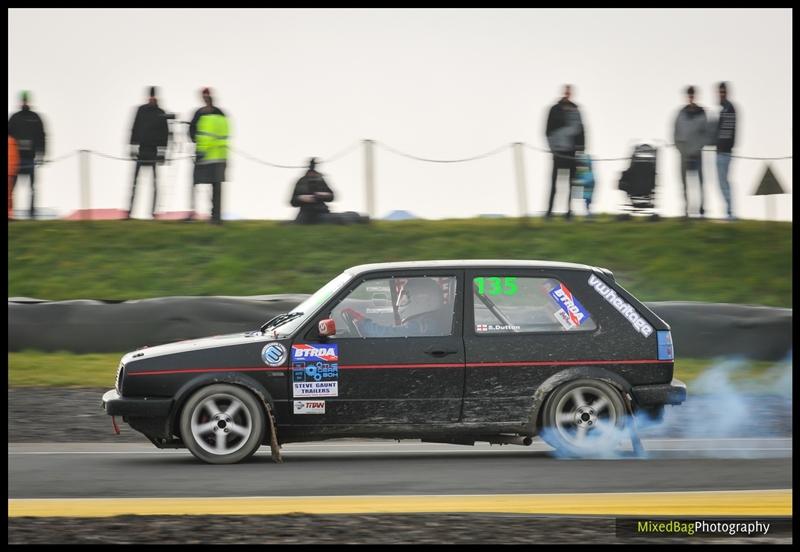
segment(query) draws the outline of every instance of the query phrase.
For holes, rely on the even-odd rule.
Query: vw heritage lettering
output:
[[[588,280],[589,285],[595,289],[598,293],[627,319],[635,329],[645,337],[649,337],[653,333],[653,329],[641,315],[636,310],[633,306],[629,304],[601,280],[592,274]]]

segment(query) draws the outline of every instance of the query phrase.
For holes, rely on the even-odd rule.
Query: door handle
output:
[[[435,348],[430,348],[424,351],[427,354],[438,358],[453,354],[457,354],[459,352],[456,350],[443,349]]]

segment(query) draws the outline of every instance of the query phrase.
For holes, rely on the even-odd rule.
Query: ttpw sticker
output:
[[[293,413],[298,415],[313,414],[325,414],[325,406],[326,404],[324,400],[295,400],[293,403]]]
[[[338,344],[311,344],[292,344],[291,358],[292,372],[293,398],[309,397],[338,397]]]
[[[577,327],[584,323],[589,317],[589,313],[573,295],[563,283],[559,283],[559,285],[551,290],[549,294],[560,308],[555,314],[556,317],[566,329]]]

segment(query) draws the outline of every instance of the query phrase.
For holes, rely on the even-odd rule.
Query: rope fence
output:
[[[574,155],[554,152],[547,148],[521,142],[507,143],[481,153],[465,157],[444,159],[432,158],[406,152],[379,141],[366,139],[354,142],[330,156],[316,159],[318,165],[337,161],[350,155],[360,148],[363,148],[365,169],[365,193],[367,210],[370,216],[375,217],[375,180],[374,151],[376,147],[394,155],[420,162],[440,164],[451,164],[464,163],[486,159],[508,150],[514,151],[514,158],[520,217],[525,219],[528,215],[527,210],[526,182],[522,149],[526,148],[537,153],[551,155],[557,158],[574,159]],[[48,159],[44,159],[38,163],[51,165],[79,155],[79,183],[81,190],[81,204],[83,209],[88,211],[90,207],[90,163],[88,159],[92,156],[119,161],[137,161],[136,157],[114,155],[94,150],[79,149]],[[297,170],[307,168],[308,164],[295,164],[279,163],[261,158],[239,148],[228,147],[230,152],[252,162],[273,168]],[[777,156],[764,156],[731,154],[731,158],[759,161],[793,160],[792,154]],[[633,155],[633,147],[629,155],[591,157],[592,162],[614,162],[631,160]],[[660,140],[644,140],[640,143],[650,143],[656,147],[675,148],[675,144]],[[194,155],[165,157],[163,163],[195,159]],[[714,147],[706,147],[703,151],[715,151]]]
[[[462,158],[448,159],[437,159],[425,157],[405,152],[379,141],[373,143],[386,151],[396,155],[422,162],[445,164],[468,162],[488,158],[511,148],[514,144],[505,144],[483,153]],[[42,160],[43,164],[53,164],[72,157],[83,151],[102,158],[124,161],[136,161],[136,157],[128,156],[119,156],[93,150],[75,150],[62,155]],[[306,169],[308,164],[296,165],[276,163],[251,154],[239,148],[228,147],[231,152],[251,161],[275,168],[286,169]],[[349,155],[361,146],[361,142],[354,142],[330,157],[318,159],[317,165],[334,162]],[[761,160],[765,161],[793,159],[793,155],[773,156],[759,156],[731,154],[732,158],[751,160]],[[573,159],[573,156],[560,153],[526,143],[520,143],[531,151],[552,155],[561,158]],[[615,157],[591,157],[592,162],[617,161],[631,160],[632,155]],[[194,159],[194,155],[166,157],[165,162]],[[662,147],[675,148],[675,144],[665,143]],[[702,150],[709,153],[717,150],[707,147]]]

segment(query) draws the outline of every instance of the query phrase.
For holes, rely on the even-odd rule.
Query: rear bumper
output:
[[[139,398],[121,397],[114,388],[105,393],[102,398],[102,406],[108,415],[128,417],[165,418],[168,416],[171,409],[173,400],[170,398]]]
[[[632,387],[633,396],[639,406],[646,407],[665,405],[667,404],[676,405],[683,403],[687,397],[686,383],[674,378],[670,384],[660,384],[637,386]]]

